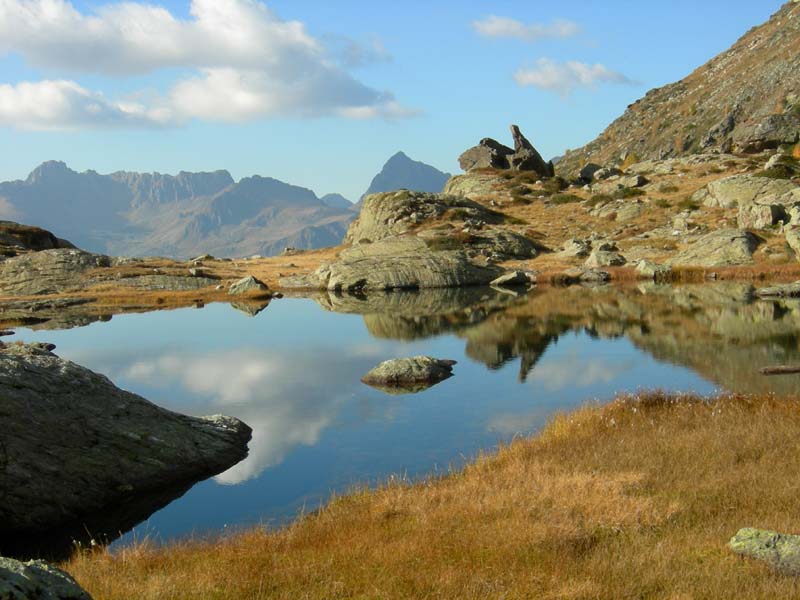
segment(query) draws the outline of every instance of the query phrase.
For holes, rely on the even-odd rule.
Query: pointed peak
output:
[[[46,178],[57,177],[62,175],[73,174],[74,172],[62,161],[51,160],[43,163],[34,169],[28,176],[27,181],[32,183]]]

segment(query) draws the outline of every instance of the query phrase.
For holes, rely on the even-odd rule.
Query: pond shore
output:
[[[800,399],[770,396],[723,396],[712,400],[648,393],[554,417],[542,433],[478,458],[461,471],[415,483],[396,479],[373,491],[359,488],[283,529],[270,532],[257,528],[212,540],[187,541],[162,547],[146,543],[114,552],[100,551],[81,553],[63,566],[97,599],[268,598],[328,597],[589,598],[652,597],[691,598],[757,598],[794,597],[800,590],[796,579],[775,575],[764,566],[735,556],[725,545],[740,527],[751,526],[797,532],[796,489],[788,475],[800,468]]]

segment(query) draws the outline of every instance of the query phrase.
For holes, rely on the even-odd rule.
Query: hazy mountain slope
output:
[[[324,195],[319,200],[326,205],[333,208],[339,208],[353,210],[354,204],[340,194],[334,193]]]
[[[445,184],[452,175],[440,171],[433,167],[424,163],[412,160],[402,152],[398,152],[387,161],[380,172],[374,177],[368,189],[363,195],[362,199],[369,194],[404,189],[423,192],[441,192]]]
[[[681,81],[649,91],[646,96],[633,104],[596,139],[582,148],[568,152],[558,166],[558,173],[572,175],[588,162],[606,165],[618,162],[625,153],[633,153],[638,160],[660,159],[719,149],[747,150],[748,142],[759,127],[772,127],[800,129],[800,3],[788,2],[766,23],[750,30],[728,50],[717,56]]]
[[[310,248],[338,244],[355,215],[351,209],[326,206],[311,190],[269,178],[254,176],[235,182],[227,171],[170,175],[121,172],[105,175],[90,171],[78,174],[61,162],[47,162],[34,170],[26,180],[0,183],[0,219],[8,219],[44,227],[88,250],[120,255],[162,255],[182,258],[206,252],[224,256],[265,255],[277,253],[287,246]]]

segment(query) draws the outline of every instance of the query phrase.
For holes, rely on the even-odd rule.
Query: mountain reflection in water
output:
[[[81,305],[60,311],[49,320],[45,312],[27,329],[18,329],[16,339],[56,342],[58,354],[109,376],[114,382],[172,410],[193,414],[225,413],[241,418],[254,429],[248,458],[225,473],[200,484],[149,518],[139,530],[160,540],[252,523],[278,524],[357,483],[376,483],[397,472],[416,477],[447,469],[518,434],[535,433],[555,411],[571,410],[592,399],[609,400],[615,393],[648,388],[705,393],[714,391],[795,393],[797,378],[763,378],[757,370],[766,365],[800,362],[800,302],[791,300],[756,300],[748,283],[673,287],[644,284],[629,287],[551,288],[516,294],[485,288],[393,293],[364,296],[321,294],[312,299],[286,299],[272,302],[262,312],[214,304],[204,308],[102,317],[83,314]],[[458,360],[452,378],[416,395],[392,397],[362,384],[360,378],[382,360],[418,354]],[[121,530],[133,525],[130,518],[118,521]]]

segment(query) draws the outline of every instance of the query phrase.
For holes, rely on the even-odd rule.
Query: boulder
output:
[[[455,287],[475,285],[486,285],[504,273],[501,268],[490,265],[483,265],[470,261],[463,250],[438,250],[431,248],[422,240],[415,236],[390,237],[371,244],[360,244],[342,252],[336,262],[321,266],[310,280],[306,280],[306,286],[302,282],[281,280],[282,285],[287,284],[291,287],[310,287],[334,290],[356,291]]]
[[[737,217],[737,224],[739,228],[746,229],[767,229],[778,223],[789,219],[786,212],[785,207],[779,204],[768,204],[746,203],[740,205]]]
[[[531,259],[537,257],[541,251],[547,250],[542,245],[512,231],[494,228],[489,228],[469,236],[463,243],[464,248],[476,251],[499,260],[516,259]]]
[[[591,183],[593,180],[596,172],[600,171],[602,169],[601,165],[593,163],[587,163],[579,172],[579,179],[586,183]]]
[[[572,267],[560,273],[556,274],[553,278],[554,283],[563,285],[582,284],[596,284],[605,283],[610,280],[610,274],[604,271],[582,267]]]
[[[545,162],[539,153],[521,132],[517,125],[511,125],[510,127],[515,147],[514,154],[508,158],[512,170],[523,171],[533,171],[543,177],[553,177],[555,173],[553,164]]]
[[[462,170],[467,172],[478,169],[510,169],[509,157],[514,154],[514,150],[502,144],[491,138],[483,138],[478,145],[471,148],[462,153],[459,158],[459,164]]]
[[[231,295],[263,295],[269,292],[268,286],[258,279],[251,275],[243,278],[235,282],[229,287],[228,294]]]
[[[775,179],[744,174],[728,177],[712,182],[694,194],[691,198],[709,207],[731,208],[751,204],[779,204],[787,207],[800,202],[800,187],[788,180]]]
[[[800,227],[793,227],[785,229],[784,233],[786,241],[789,246],[794,252],[797,258],[800,258]]]
[[[658,281],[667,278],[671,271],[670,266],[659,264],[645,259],[638,261],[636,268],[636,272],[646,278]]]
[[[419,391],[444,380],[452,376],[453,365],[458,364],[453,360],[443,360],[425,356],[416,356],[409,358],[395,359],[382,362],[363,377],[361,381],[369,385],[381,388],[401,388],[411,391]]]
[[[751,233],[736,229],[723,229],[710,232],[698,238],[695,242],[672,258],[669,265],[677,265],[707,267],[748,264],[752,262],[752,256],[759,243],[758,239]]]
[[[790,535],[767,530],[763,530],[752,528],[741,528],[730,541],[728,545],[731,550],[737,554],[762,561],[776,571],[786,575],[796,576],[800,575],[800,535]]]
[[[24,562],[8,558],[0,557],[0,599],[5,600],[92,600],[90,595],[67,573],[40,560]]]
[[[461,169],[468,172],[478,169],[494,169],[522,171],[532,171],[543,177],[551,177],[555,174],[552,162],[545,162],[539,153],[521,132],[518,126],[511,124],[511,132],[516,146],[512,149],[490,138],[483,138],[478,145],[465,151],[459,158]]]
[[[113,537],[136,523],[127,521],[134,515],[141,520],[150,515],[135,508],[141,498],[161,495],[179,486],[181,494],[193,483],[227,469],[246,457],[251,428],[235,418],[220,416],[196,418],[164,410],[137,395],[119,389],[105,377],[64,359],[37,345],[10,345],[0,349],[0,429],[2,433],[3,467],[0,471],[0,487],[4,496],[0,508],[0,553],[19,555],[26,544],[37,549],[36,538],[55,538],[46,545],[47,552],[65,552],[88,532],[100,539],[101,534]],[[158,497],[153,511],[169,499]],[[115,523],[111,516],[117,516],[122,520]],[[108,519],[101,525],[94,519]]]
[[[448,180],[442,192],[443,195],[449,195],[460,196],[470,198],[478,198],[493,194],[498,190],[505,189],[508,185],[508,180],[493,172],[479,172],[474,171],[452,177]]]

